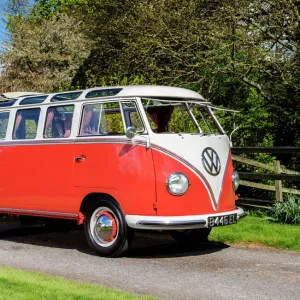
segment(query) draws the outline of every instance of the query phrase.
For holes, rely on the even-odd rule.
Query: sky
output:
[[[5,26],[4,21],[2,16],[0,16],[1,17],[0,22],[0,42],[4,42],[2,41],[6,38],[7,34],[6,29],[5,31]],[[2,12],[2,8],[0,6],[0,13]],[[2,3],[2,1],[0,0],[1,5]]]

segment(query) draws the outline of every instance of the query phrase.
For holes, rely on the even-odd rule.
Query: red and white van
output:
[[[75,220],[80,224],[84,223],[85,233],[89,245],[103,256],[118,256],[128,249],[134,229],[169,231],[175,239],[184,243],[195,243],[206,239],[212,227],[216,226],[234,224],[245,215],[244,211],[236,206],[235,190],[238,186],[238,175],[232,164],[229,140],[205,99],[197,93],[186,89],[161,86],[127,86],[123,87],[110,87],[51,94],[25,95],[0,101],[0,164],[1,168],[0,191],[0,213]]]

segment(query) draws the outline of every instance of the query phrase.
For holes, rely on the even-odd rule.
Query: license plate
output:
[[[236,224],[237,222],[237,214],[229,214],[231,215],[220,216],[212,217],[208,217],[208,227],[224,226],[227,225]]]

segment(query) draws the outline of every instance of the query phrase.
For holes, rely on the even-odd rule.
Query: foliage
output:
[[[87,5],[88,4],[88,0],[38,0],[37,3],[34,8],[30,17],[30,22],[34,21],[36,23],[41,23],[45,20],[49,19],[50,18],[58,12],[63,13],[68,13],[77,8],[83,5]]]
[[[47,91],[83,88],[106,85],[157,84],[185,87],[199,92],[212,103],[237,109],[242,113],[231,116],[218,112],[227,133],[231,133],[234,121],[239,128],[233,135],[234,146],[276,146],[295,145],[300,141],[300,83],[298,79],[300,74],[299,0],[270,1],[248,0],[209,1],[205,0],[94,0],[36,0],[30,13],[9,11],[8,26],[12,40],[7,52],[3,57],[4,69],[2,77],[3,87],[6,91],[20,89]],[[295,156],[292,160],[287,156],[278,157],[287,167],[294,168],[299,166],[300,157]],[[7,0],[11,4],[18,3],[26,0]],[[259,158],[269,161],[270,157],[265,156]]]
[[[30,14],[30,7],[29,0],[4,0],[3,3],[0,4],[0,11],[2,11],[2,15],[6,15],[12,17],[21,17],[27,15],[29,12]]]
[[[273,205],[272,209],[271,214],[275,220],[275,221],[280,222],[284,222],[284,223],[300,225],[300,200],[294,197],[290,196],[289,196],[287,200],[284,202],[278,202]]]
[[[81,31],[81,23],[64,14],[58,14],[45,21],[42,25],[34,24],[23,21],[11,25],[12,42],[9,46],[11,50],[2,55],[8,66],[2,75],[5,79],[6,87],[7,90],[20,90],[24,89],[34,91],[52,91],[68,84],[76,73],[79,67],[89,55],[91,42],[85,38]]]

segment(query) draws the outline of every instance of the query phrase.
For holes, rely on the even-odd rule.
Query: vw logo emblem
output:
[[[208,147],[204,149],[202,153],[202,163],[205,169],[209,174],[213,176],[217,176],[220,172],[221,168],[221,165],[219,157],[215,150],[209,147]]]

